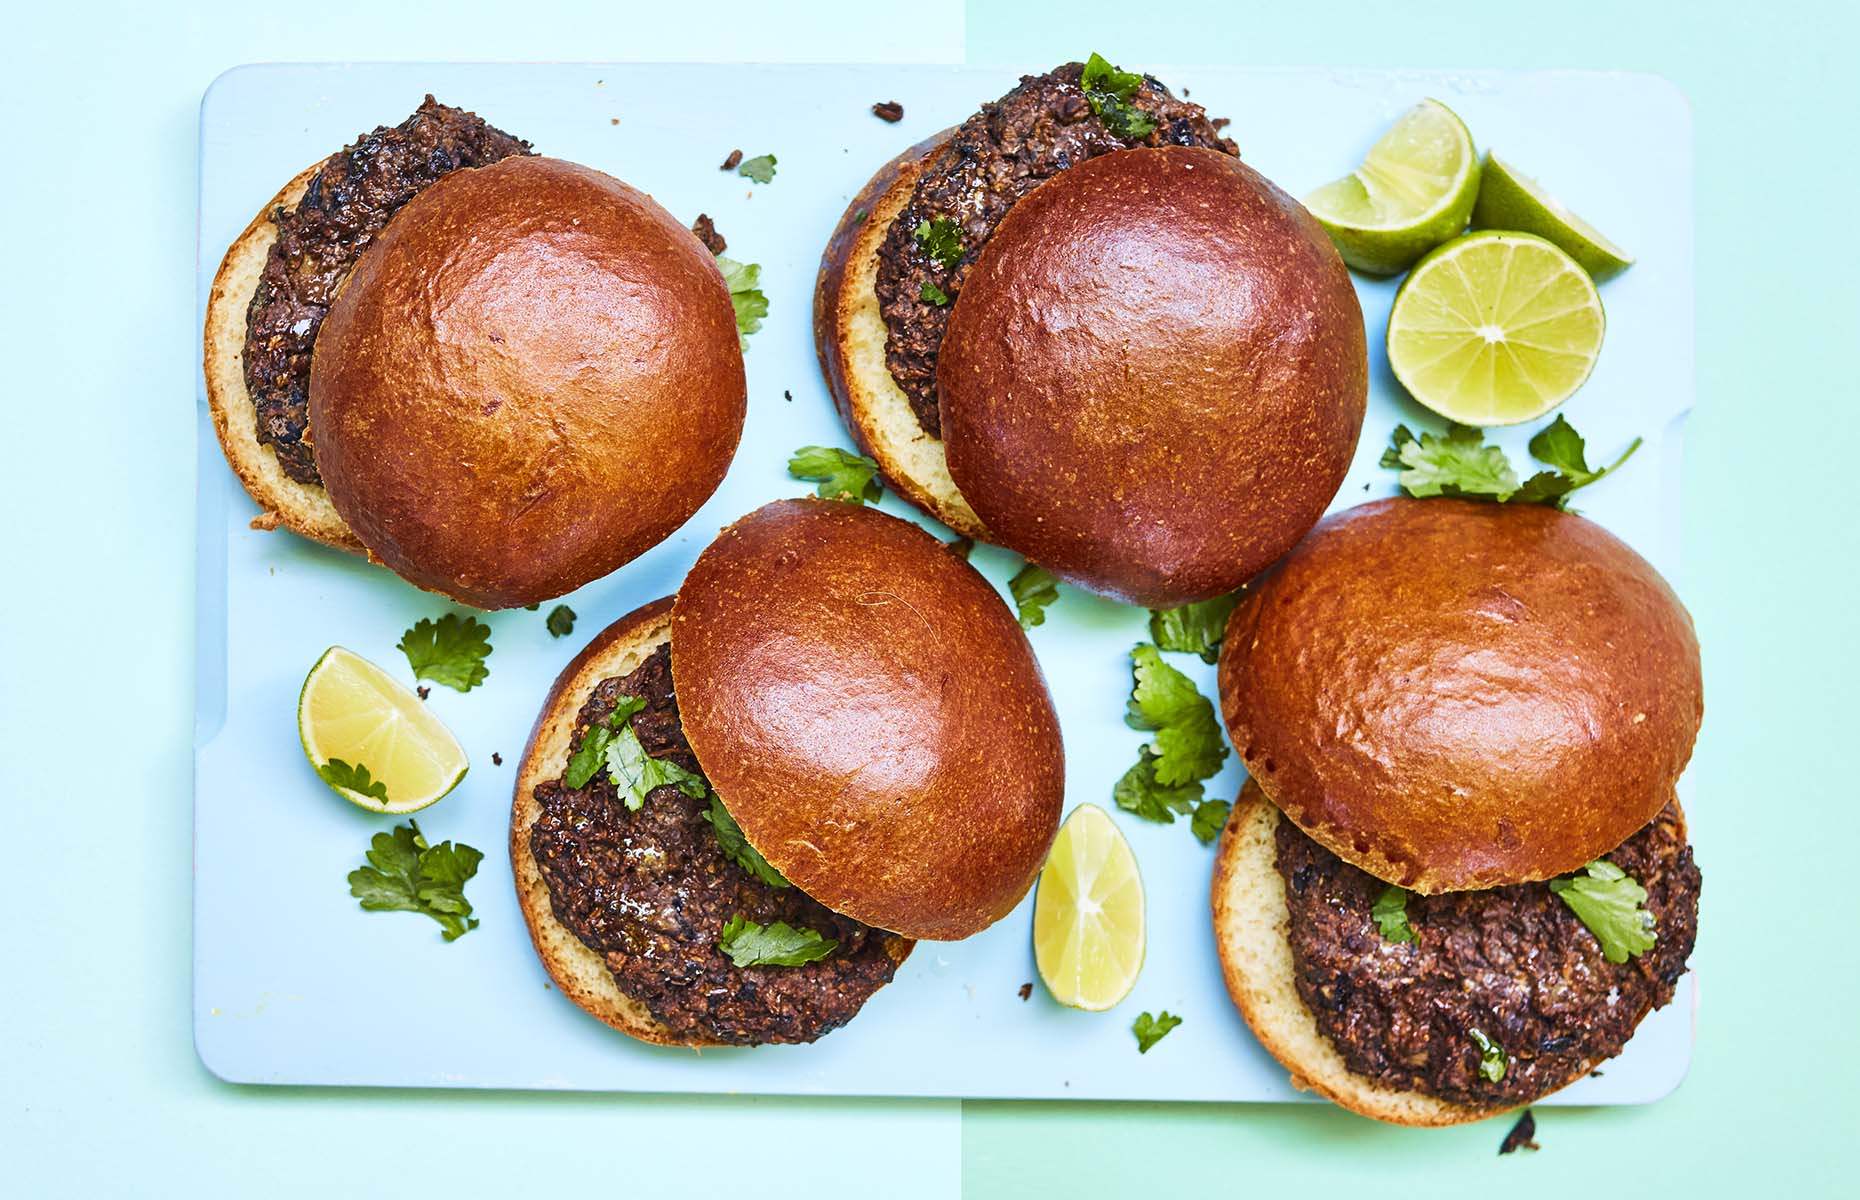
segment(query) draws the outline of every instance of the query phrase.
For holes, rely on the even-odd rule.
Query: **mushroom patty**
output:
[[[630,811],[604,768],[581,789],[571,789],[559,778],[536,789],[541,812],[528,836],[558,920],[604,959],[622,991],[645,1004],[654,1017],[677,1034],[733,1044],[812,1041],[849,1021],[877,989],[890,981],[910,942],[836,914],[794,887],[775,887],[747,871],[725,853],[707,816],[710,804],[669,785],[653,789],[639,811]],[[628,696],[645,700],[647,706],[632,717],[631,726],[647,754],[702,774],[679,723],[668,646],[661,646],[630,674],[600,682],[579,714],[571,751]],[[737,914],[764,925],[778,921],[817,932],[840,943],[827,957],[799,966],[737,966],[717,947],[720,931]]]
[[[1525,1104],[1569,1082],[1585,1065],[1618,1054],[1645,1015],[1669,1002],[1695,942],[1700,875],[1674,807],[1670,806],[1606,858],[1647,889],[1646,907],[1656,918],[1657,941],[1650,951],[1619,964],[1607,962],[1594,935],[1543,882],[1406,899],[1406,916],[1418,942],[1385,939],[1370,911],[1387,884],[1342,861],[1283,818],[1277,824],[1277,866],[1284,880],[1299,995],[1352,1071],[1385,1085],[1479,1107]],[[1481,1051],[1474,1030],[1504,1050],[1507,1066],[1497,1082],[1480,1076]]]
[[[1080,83],[1083,65],[1074,61],[1043,75],[1023,77],[1017,87],[967,120],[934,153],[880,247],[876,290],[887,331],[887,366],[926,432],[941,437],[935,378],[937,357],[951,309],[976,256],[1011,207],[1042,181],[1082,161],[1112,151],[1142,146],[1197,146],[1238,155],[1234,142],[1221,136],[1200,106],[1177,99],[1157,81],[1146,76],[1127,104],[1152,119],[1154,127],[1142,136],[1119,136],[1097,115]],[[941,219],[953,220],[960,228],[961,258],[949,266],[927,250],[916,233],[922,224]]]

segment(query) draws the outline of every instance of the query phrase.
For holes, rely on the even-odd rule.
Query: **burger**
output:
[[[1645,1015],[1669,1002],[1694,944],[1700,882],[1675,789],[1703,716],[1700,658],[1691,620],[1669,587],[1638,554],[1590,520],[1550,507],[1402,497],[1361,505],[1325,519],[1233,612],[1220,656],[1222,716],[1251,776],[1221,838],[1212,892],[1213,921],[1226,984],[1253,1032],[1299,1085],[1369,1117],[1415,1126],[1467,1122],[1533,1102],[1583,1077],[1621,1050]]]
[[[829,387],[852,435],[902,496],[963,535],[998,542],[1085,588],[1157,608],[1228,593],[1282,555],[1320,517],[1345,477],[1365,414],[1366,356],[1362,315],[1347,271],[1321,227],[1297,202],[1243,162],[1218,122],[1150,77],[1119,71],[1097,56],[1029,78],[955,128],[910,148],[882,168],[854,199],[826,247],[815,291],[816,346]]]
[[[283,528],[384,564],[419,586],[485,609],[538,603],[607,573],[658,543],[691,516],[722,480],[741,433],[747,395],[733,309],[720,270],[699,240],[641,191],[586,167],[533,155],[528,144],[430,96],[403,124],[379,128],[291,179],[232,244],[213,282],[205,326],[205,376],[214,424],[229,463],[261,509],[255,528]]]
[[[1025,636],[997,593],[971,566],[913,524],[834,500],[772,502],[729,527],[699,558],[675,597],[648,605],[608,627],[564,670],[543,706],[519,771],[509,842],[520,904],[544,966],[563,994],[605,1023],[647,1042],[685,1046],[809,1042],[847,1022],[893,975],[918,939],[963,939],[1005,916],[1030,888],[1057,830],[1064,772],[1055,710]]]

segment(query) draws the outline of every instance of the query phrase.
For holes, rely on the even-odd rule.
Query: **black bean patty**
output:
[[[270,216],[278,232],[249,308],[244,360],[246,382],[256,405],[258,440],[273,447],[280,466],[291,479],[310,484],[320,483],[307,426],[308,385],[314,339],[328,308],[361,253],[400,208],[439,177],[457,168],[482,166],[529,151],[529,144],[489,126],[474,114],[439,104],[429,94],[416,112],[396,128],[379,127],[334,155],[315,173],[295,210],[276,209]]]
[[[604,956],[620,988],[676,1033],[736,1044],[811,1042],[850,1020],[874,992],[892,978],[896,965],[886,950],[888,935],[836,914],[794,887],[776,888],[745,871],[724,853],[705,814],[709,804],[668,785],[651,791],[639,812],[629,812],[604,769],[582,790],[569,790],[559,778],[536,789],[542,812],[530,833],[530,845],[550,894],[553,914],[583,943]],[[701,773],[680,726],[667,646],[662,646],[629,675],[600,682],[581,711],[572,745],[578,747],[589,725],[605,719],[623,695],[644,698],[648,706],[631,719],[645,752]],[[722,926],[738,914],[765,925],[778,920],[838,940],[839,946],[826,958],[797,967],[737,967],[716,946]]]
[[[880,247],[876,291],[888,331],[887,365],[926,432],[941,437],[935,378],[937,356],[953,303],[979,251],[1010,208],[1040,182],[1080,162],[1111,151],[1140,146],[1198,146],[1237,155],[1235,144],[1220,134],[1199,105],[1178,100],[1156,80],[1146,77],[1129,103],[1154,119],[1154,128],[1143,137],[1118,137],[1095,115],[1079,82],[1084,67],[1075,61],[1044,75],[1023,77],[1017,87],[964,122],[934,154]],[[914,235],[921,222],[948,217],[961,225],[963,257],[950,269],[926,253]],[[926,283],[950,298],[946,305],[923,299]]]
[[[1544,882],[1407,899],[1406,913],[1418,943],[1387,941],[1370,914],[1386,884],[1343,862],[1283,818],[1277,826],[1277,864],[1286,886],[1298,992],[1352,1071],[1389,1086],[1474,1106],[1525,1104],[1565,1083],[1589,1061],[1615,1056],[1649,1012],[1668,1003],[1694,945],[1701,878],[1673,807],[1606,857],[1648,890],[1647,906],[1657,919],[1657,942],[1651,950],[1622,964],[1607,963],[1594,936]],[[1476,1028],[1504,1049],[1509,1065],[1498,1083],[1480,1077]]]

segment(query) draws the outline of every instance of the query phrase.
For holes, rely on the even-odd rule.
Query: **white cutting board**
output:
[[[429,90],[558,156],[606,170],[649,192],[684,221],[709,212],[739,259],[762,263],[771,313],[746,355],[751,403],[743,443],[724,486],[681,532],[628,567],[565,598],[581,617],[571,638],[551,640],[539,612],[493,614],[489,683],[466,695],[435,687],[430,702],[468,748],[473,769],[458,790],[419,818],[432,839],[457,838],[487,853],[468,891],[483,925],[452,945],[421,915],[362,912],[344,883],[374,833],[394,823],[343,803],[312,774],[297,743],[294,705],[305,672],[328,645],[342,644],[410,678],[395,644],[405,627],[450,608],[379,569],[288,535],[248,530],[255,509],[223,462],[200,394],[194,1017],[198,1053],[216,1075],[238,1082],[942,1096],[1261,1101],[1295,1098],[1284,1073],[1254,1042],[1221,986],[1207,915],[1211,855],[1181,823],[1162,828],[1115,811],[1109,792],[1145,737],[1123,726],[1130,646],[1146,637],[1145,613],[1067,589],[1031,637],[1057,703],[1067,747],[1067,801],[1111,808],[1134,846],[1149,895],[1148,963],[1131,997],[1108,1015],[1066,1011],[1034,986],[1027,903],[986,933],[959,944],[924,943],[854,1022],[813,1045],[684,1052],[643,1046],[594,1022],[548,986],[515,903],[505,848],[514,769],[544,692],[559,669],[602,625],[672,590],[716,529],[767,500],[806,490],[784,473],[788,453],[805,443],[849,444],[822,384],[811,345],[811,297],[819,251],[851,195],[897,150],[964,117],[1014,84],[1015,69],[928,66],[510,65],[242,66],[214,82],[201,109],[200,305],[223,250],[283,181],[371,127],[400,122]],[[1143,66],[1231,123],[1243,157],[1296,195],[1347,170],[1394,116],[1423,96],[1437,96],[1463,115],[1482,147],[1495,145],[1640,256],[1634,269],[1604,286],[1608,339],[1593,379],[1563,410],[1604,462],[1637,434],[1648,443],[1619,476],[1581,494],[1579,504],[1679,582],[1681,432],[1694,393],[1690,113],[1682,94],[1657,77],[1589,72],[1278,70]],[[1617,1060],[1551,1103],[1642,1103],[1670,1092],[1690,1063],[1695,988],[1690,977]],[[1379,348],[1394,285],[1358,280],[1373,353],[1369,416],[1339,507],[1393,491],[1392,475],[1375,463],[1395,422],[1441,427],[1399,393]],[[777,180],[763,187],[716,168],[731,149],[779,156]],[[1137,1012],[1167,1008],[1184,1023],[1141,1057],[1129,1028]],[[973,562],[1004,590],[1017,558],[979,547]],[[1179,654],[1170,658],[1213,696],[1213,669]],[[870,104],[896,98],[907,114],[895,127],[870,116]],[[1241,778],[1231,759],[1211,793],[1232,797]],[[1500,438],[1522,465],[1527,428]]]

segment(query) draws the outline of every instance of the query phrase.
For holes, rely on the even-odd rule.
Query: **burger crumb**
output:
[[[491,756],[493,765],[501,766],[503,761],[499,752],[493,752]]]
[[[901,120],[904,114],[903,106],[897,100],[872,104],[871,112],[876,116],[889,123],[896,123]]]
[[[727,243],[723,236],[717,232],[713,220],[706,214],[700,213],[691,227],[691,231],[706,248],[714,255],[722,254],[727,248]]]
[[[791,390],[784,390],[784,400],[791,403],[793,399]]]
[[[616,117],[614,118],[610,118],[610,125],[617,126],[620,124],[620,119]]]
[[[1030,980],[1019,987],[1018,992],[1020,999],[1024,1002],[1030,999],[1033,989],[1033,984]],[[966,541],[967,539],[961,539]]]
[[[743,156],[741,149],[733,149],[718,169],[725,171],[732,171],[741,163]]]
[[[281,516],[278,512],[266,511],[252,518],[249,523],[249,528],[256,531],[274,531],[281,525]]]
[[[1535,1152],[1541,1148],[1534,1139],[1535,1129],[1534,1114],[1527,1108],[1520,1116],[1503,1140],[1498,1152],[1502,1156],[1511,1154],[1520,1149],[1524,1149]]]
[[[1226,128],[1231,124],[1231,119],[1223,117],[1221,118],[1215,118],[1210,121],[1211,125],[1217,132]],[[1184,96],[1186,97],[1188,93],[1185,89]]]
[[[430,687],[425,685],[419,685],[416,690],[419,697],[423,701],[428,699],[430,695]]]

